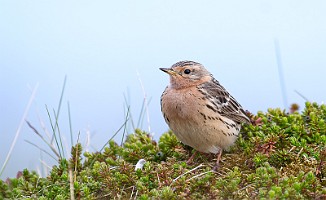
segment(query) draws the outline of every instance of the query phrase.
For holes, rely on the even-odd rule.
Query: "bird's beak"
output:
[[[171,68],[158,68],[161,70],[166,73],[170,75],[175,75],[178,73],[176,72]]]

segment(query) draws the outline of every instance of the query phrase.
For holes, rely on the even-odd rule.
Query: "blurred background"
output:
[[[52,133],[46,105],[54,121],[53,110],[58,111],[65,76],[67,77],[58,122],[67,158],[71,147],[70,124],[73,135],[73,143],[77,142],[78,133],[80,133],[79,139],[86,151],[95,151],[101,149],[123,124],[129,107],[132,120],[136,126],[150,132],[156,140],[164,132],[168,130],[160,111],[160,96],[169,81],[168,76],[160,71],[158,67],[169,67],[179,60],[192,60],[202,63],[230,92],[246,109],[252,112],[265,111],[270,107],[288,109],[291,103],[298,103],[303,109],[305,100],[295,90],[311,101],[321,103],[325,100],[326,44],[326,2],[321,0],[312,1],[282,0],[270,1],[265,0],[233,1],[208,0],[202,1],[181,0],[135,1],[75,1],[17,1],[0,1],[0,162],[0,168],[5,161],[11,146],[15,144],[9,160],[1,178],[14,177],[18,171],[26,168],[35,170],[44,175],[46,171],[44,166],[57,164],[55,160],[26,141],[32,142],[39,147],[51,152],[49,148],[23,120],[27,120],[49,141],[44,129]],[[127,133],[131,133],[133,128],[130,119],[127,124]],[[113,139],[121,141],[123,131],[120,131]],[[69,121],[68,102],[69,102],[71,123]],[[285,79],[282,85],[282,73]],[[24,119],[24,112],[28,113]]]

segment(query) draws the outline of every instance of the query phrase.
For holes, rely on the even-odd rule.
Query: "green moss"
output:
[[[25,170],[16,178],[0,181],[0,199],[70,199],[70,186],[74,187],[74,195],[76,199],[124,199],[128,198],[145,199],[262,199],[320,199],[326,197],[326,106],[308,102],[302,114],[295,112],[291,114],[279,109],[268,109],[267,113],[259,112],[251,118],[257,121],[256,125],[247,125],[242,128],[242,134],[230,151],[223,154],[220,168],[216,171],[211,171],[214,164],[214,155],[200,155],[195,158],[193,163],[189,165],[185,163],[192,153],[192,149],[180,143],[171,131],[163,134],[157,142],[152,139],[151,135],[138,129],[132,134],[128,135],[122,146],[111,140],[102,152],[86,152],[82,155],[82,147],[79,143],[71,149],[71,160],[61,159],[46,178],[40,178],[36,173]],[[135,170],[135,165],[139,159],[147,160],[142,169]]]

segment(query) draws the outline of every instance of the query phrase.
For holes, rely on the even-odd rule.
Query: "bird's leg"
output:
[[[192,163],[194,158],[198,151],[196,149],[195,151],[187,161],[187,162],[185,163],[190,164]]]
[[[219,162],[220,162],[223,150],[221,149],[220,149],[217,155],[217,159],[214,168],[213,166],[213,171],[217,171],[217,170],[219,167]]]

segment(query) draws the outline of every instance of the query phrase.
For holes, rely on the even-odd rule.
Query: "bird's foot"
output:
[[[220,167],[219,162],[220,162],[223,150],[221,149],[217,155],[217,159],[215,165],[212,169],[213,171],[217,171],[219,168]]]
[[[189,165],[193,163],[193,160],[195,156],[197,153],[197,151],[195,151],[187,161],[186,163]]]

